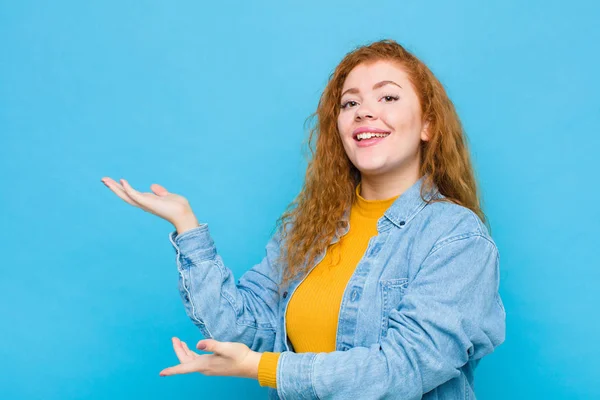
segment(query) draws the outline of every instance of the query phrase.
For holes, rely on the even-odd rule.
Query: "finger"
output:
[[[152,202],[158,197],[150,193],[142,193],[132,188],[128,182],[124,179],[121,179],[122,186],[127,195],[132,198],[135,202],[139,204],[142,209],[149,212],[154,208]]]
[[[203,339],[198,342],[196,346],[197,349],[210,352],[219,353],[221,342],[217,341],[213,339]]]
[[[182,346],[184,350],[189,358],[194,358],[198,356],[198,354],[190,350],[185,342],[181,341]]]
[[[189,361],[189,358],[184,349],[182,345],[180,340],[176,337],[173,337],[172,339],[174,350],[180,362],[184,362]]]
[[[124,179],[120,179],[123,189],[128,196],[136,202],[144,206],[146,202],[141,193],[131,187],[128,182]]]
[[[161,376],[168,376],[180,374],[185,374],[195,372],[201,372],[198,364],[190,362],[189,363],[181,364],[163,369],[159,374]]]
[[[162,197],[168,195],[169,193],[164,187],[158,184],[152,184],[150,187],[153,192],[157,195]]]
[[[135,201],[125,192],[124,188],[120,184],[109,178],[105,178],[101,181],[119,197],[127,203],[140,208],[140,204]]]

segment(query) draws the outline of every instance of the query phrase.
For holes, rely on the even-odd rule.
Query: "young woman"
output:
[[[125,201],[172,222],[177,230],[169,235],[176,253],[180,291],[187,313],[205,337],[196,347],[213,354],[196,354],[184,343],[173,337],[174,350],[182,364],[162,370],[161,375],[196,372],[258,379],[261,386],[268,386],[270,398],[335,399],[445,399],[474,398],[474,371],[482,357],[492,352],[505,339],[505,312],[499,294],[499,254],[486,226],[461,123],[441,83],[422,62],[393,40],[383,40],[358,48],[345,56],[331,76],[315,113],[319,121],[310,132],[310,144],[317,138],[301,192],[277,222],[277,230],[266,246],[265,258],[235,281],[230,269],[224,266],[205,223],[199,224],[186,199],[156,184],[151,186],[153,193],[138,193],[123,179],[120,184],[106,177],[103,182]]]

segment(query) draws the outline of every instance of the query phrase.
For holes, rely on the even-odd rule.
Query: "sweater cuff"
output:
[[[277,388],[276,382],[277,370],[277,365],[280,353],[270,352],[263,352],[259,362],[258,371],[258,379],[260,386],[268,386],[273,388]]]

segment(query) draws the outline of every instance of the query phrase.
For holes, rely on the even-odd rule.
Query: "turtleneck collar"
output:
[[[369,218],[380,218],[384,213],[394,202],[399,196],[399,195],[387,199],[377,200],[368,200],[364,198],[360,195],[360,190],[361,184],[360,181],[355,190],[356,196],[354,205],[357,212],[363,216]]]

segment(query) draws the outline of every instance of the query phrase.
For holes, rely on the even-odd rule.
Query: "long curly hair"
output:
[[[449,201],[471,209],[487,225],[486,218],[480,206],[478,190],[462,125],[454,107],[443,86],[426,65],[394,40],[384,39],[357,48],[347,54],[331,74],[319,101],[317,110],[306,119],[317,121],[310,129],[307,143],[310,154],[304,183],[301,191],[276,221],[276,229],[280,229],[281,239],[279,265],[283,266],[283,275],[280,290],[288,285],[291,279],[306,272],[315,262],[318,255],[327,248],[333,238],[347,222],[343,218],[345,213],[354,202],[355,190],[360,180],[360,172],[351,162],[344,149],[337,126],[343,84],[350,71],[359,64],[380,61],[392,61],[404,69],[419,98],[423,121],[429,121],[429,141],[421,141],[420,176],[426,175],[421,188],[421,197],[430,192],[433,182],[445,198],[428,199],[428,202]]]

